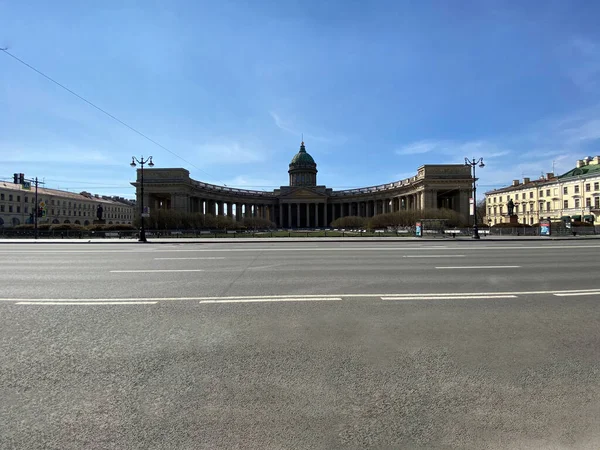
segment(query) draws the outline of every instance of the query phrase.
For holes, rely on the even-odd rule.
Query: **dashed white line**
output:
[[[515,268],[519,268],[522,266],[514,265],[506,265],[502,266],[445,266],[435,267],[435,269],[454,269],[458,270],[463,269],[498,269]]]
[[[111,270],[110,273],[160,273],[181,272],[203,272],[203,269],[150,269],[148,270]]]
[[[154,260],[222,260],[227,259],[224,257],[157,257],[159,258],[154,258]]]
[[[389,301],[393,301],[420,300],[452,300],[475,299],[496,299],[517,298],[517,295],[422,295],[424,296],[419,295],[417,296],[389,297],[381,297],[382,300]]]
[[[461,258],[466,256],[464,255],[455,255],[449,254],[447,255],[403,255],[403,258]]]
[[[56,306],[63,305],[67,306],[74,305],[135,305],[156,304],[157,301],[96,301],[83,301],[85,302],[77,301],[25,301],[23,302],[16,302],[17,305],[51,305]]]
[[[577,296],[596,295],[600,295],[600,291],[594,291],[590,292],[572,292],[562,293],[558,293],[552,294],[555,296],[562,297],[573,296]]]
[[[299,297],[295,298],[258,298],[236,299],[205,300],[198,302],[201,304],[234,303],[251,303],[274,302],[296,302],[319,301],[340,301],[343,299],[339,297]]]

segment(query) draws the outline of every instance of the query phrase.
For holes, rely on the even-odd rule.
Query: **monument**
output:
[[[97,208],[96,213],[97,219],[93,221],[93,224],[105,224],[106,221],[102,218],[103,214],[103,209],[102,205],[98,205]]]
[[[515,215],[514,212],[515,205],[512,199],[511,198],[507,204],[508,216],[508,223],[516,225],[518,225],[518,215]]]

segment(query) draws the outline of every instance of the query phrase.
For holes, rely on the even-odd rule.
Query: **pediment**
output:
[[[280,196],[283,198],[322,198],[326,196],[322,193],[317,192],[309,188],[304,187],[300,187],[290,191]]]

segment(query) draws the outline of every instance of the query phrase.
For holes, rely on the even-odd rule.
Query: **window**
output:
[[[579,208],[580,206],[580,200],[581,199],[577,198],[573,201],[575,201],[575,208]]]
[[[600,183],[598,182],[594,182],[594,190],[596,191],[600,190]]]
[[[26,195],[24,198],[24,202],[27,203],[28,203],[28,198]]]
[[[0,200],[5,200],[5,194],[3,193],[1,194],[0,195]]]
[[[4,205],[0,205],[0,212],[5,212],[5,207]]]
[[[547,202],[546,205],[546,211],[550,211],[551,209],[551,202]]]
[[[498,214],[497,213],[497,208],[498,207],[494,206],[494,215]]]
[[[533,191],[530,191],[529,194],[529,198],[533,198]]]
[[[542,190],[539,191],[539,195],[540,199],[542,197],[544,197],[544,191]]]
[[[63,215],[66,215],[66,210],[63,210]]]
[[[52,209],[51,212],[52,215],[55,215],[55,209]]]
[[[21,209],[20,206],[16,206],[16,212],[18,213],[22,212],[19,210]]]
[[[518,200],[519,200],[519,194],[517,194],[519,193],[515,194],[515,199]]]
[[[13,206],[11,205],[10,204],[8,209],[10,210],[7,212],[12,213],[13,211]]]
[[[502,215],[503,213],[503,206],[500,206],[499,209],[500,214]]]
[[[586,198],[585,201],[586,207],[591,207],[591,198]]]
[[[563,204],[563,208],[566,209],[570,208],[569,207],[569,202],[568,200],[564,200]]]
[[[499,198],[499,202],[502,202],[503,197],[501,195]]]
[[[26,213],[27,215],[28,211],[28,207],[26,205],[24,208],[24,213]]]
[[[21,200],[21,198],[19,194],[17,197],[17,202],[20,202]]]
[[[574,188],[574,193],[576,193],[576,194],[580,192],[579,185],[575,185]]]
[[[531,203],[530,206],[530,212],[534,212],[534,203]]]
[[[568,194],[568,187],[564,186],[566,187],[563,187],[563,194],[566,195]]]
[[[585,187],[585,191],[588,192],[592,191],[591,190],[591,185],[590,183],[586,183]]]
[[[52,199],[51,204],[53,207],[55,205],[55,201],[56,200]]]
[[[552,190],[548,189],[546,191],[546,196],[549,197],[551,196],[551,191]]]
[[[494,203],[497,203],[497,197],[494,197],[493,200]]]
[[[488,207],[488,215],[491,216],[492,212],[492,208],[490,207]]]
[[[13,195],[11,194],[9,194],[9,201],[13,201]]]
[[[595,200],[595,209],[600,209],[600,197],[596,197]]]

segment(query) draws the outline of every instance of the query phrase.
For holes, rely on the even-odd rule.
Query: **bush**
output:
[[[331,226],[335,228],[364,228],[366,225],[367,219],[363,217],[355,216],[348,216],[344,217],[341,217],[331,222]]]
[[[75,224],[55,224],[50,226],[50,230],[57,231],[78,231],[86,229],[81,225]]]
[[[274,223],[267,219],[259,217],[246,217],[241,221],[241,226],[247,229],[272,229],[276,227],[275,223]],[[239,223],[233,221],[232,228],[239,228]]]
[[[370,229],[393,227],[391,228],[414,226],[415,222],[424,219],[430,220],[435,219],[441,219],[446,226],[453,227],[462,226],[464,223],[464,219],[458,212],[448,209],[425,209],[423,210],[406,210],[390,213],[380,214],[373,217],[367,222]]]
[[[513,228],[530,228],[533,226],[526,224],[517,224],[505,223],[502,223],[498,224],[492,225],[492,228],[496,229]],[[540,224],[536,225],[539,226],[539,225]]]

